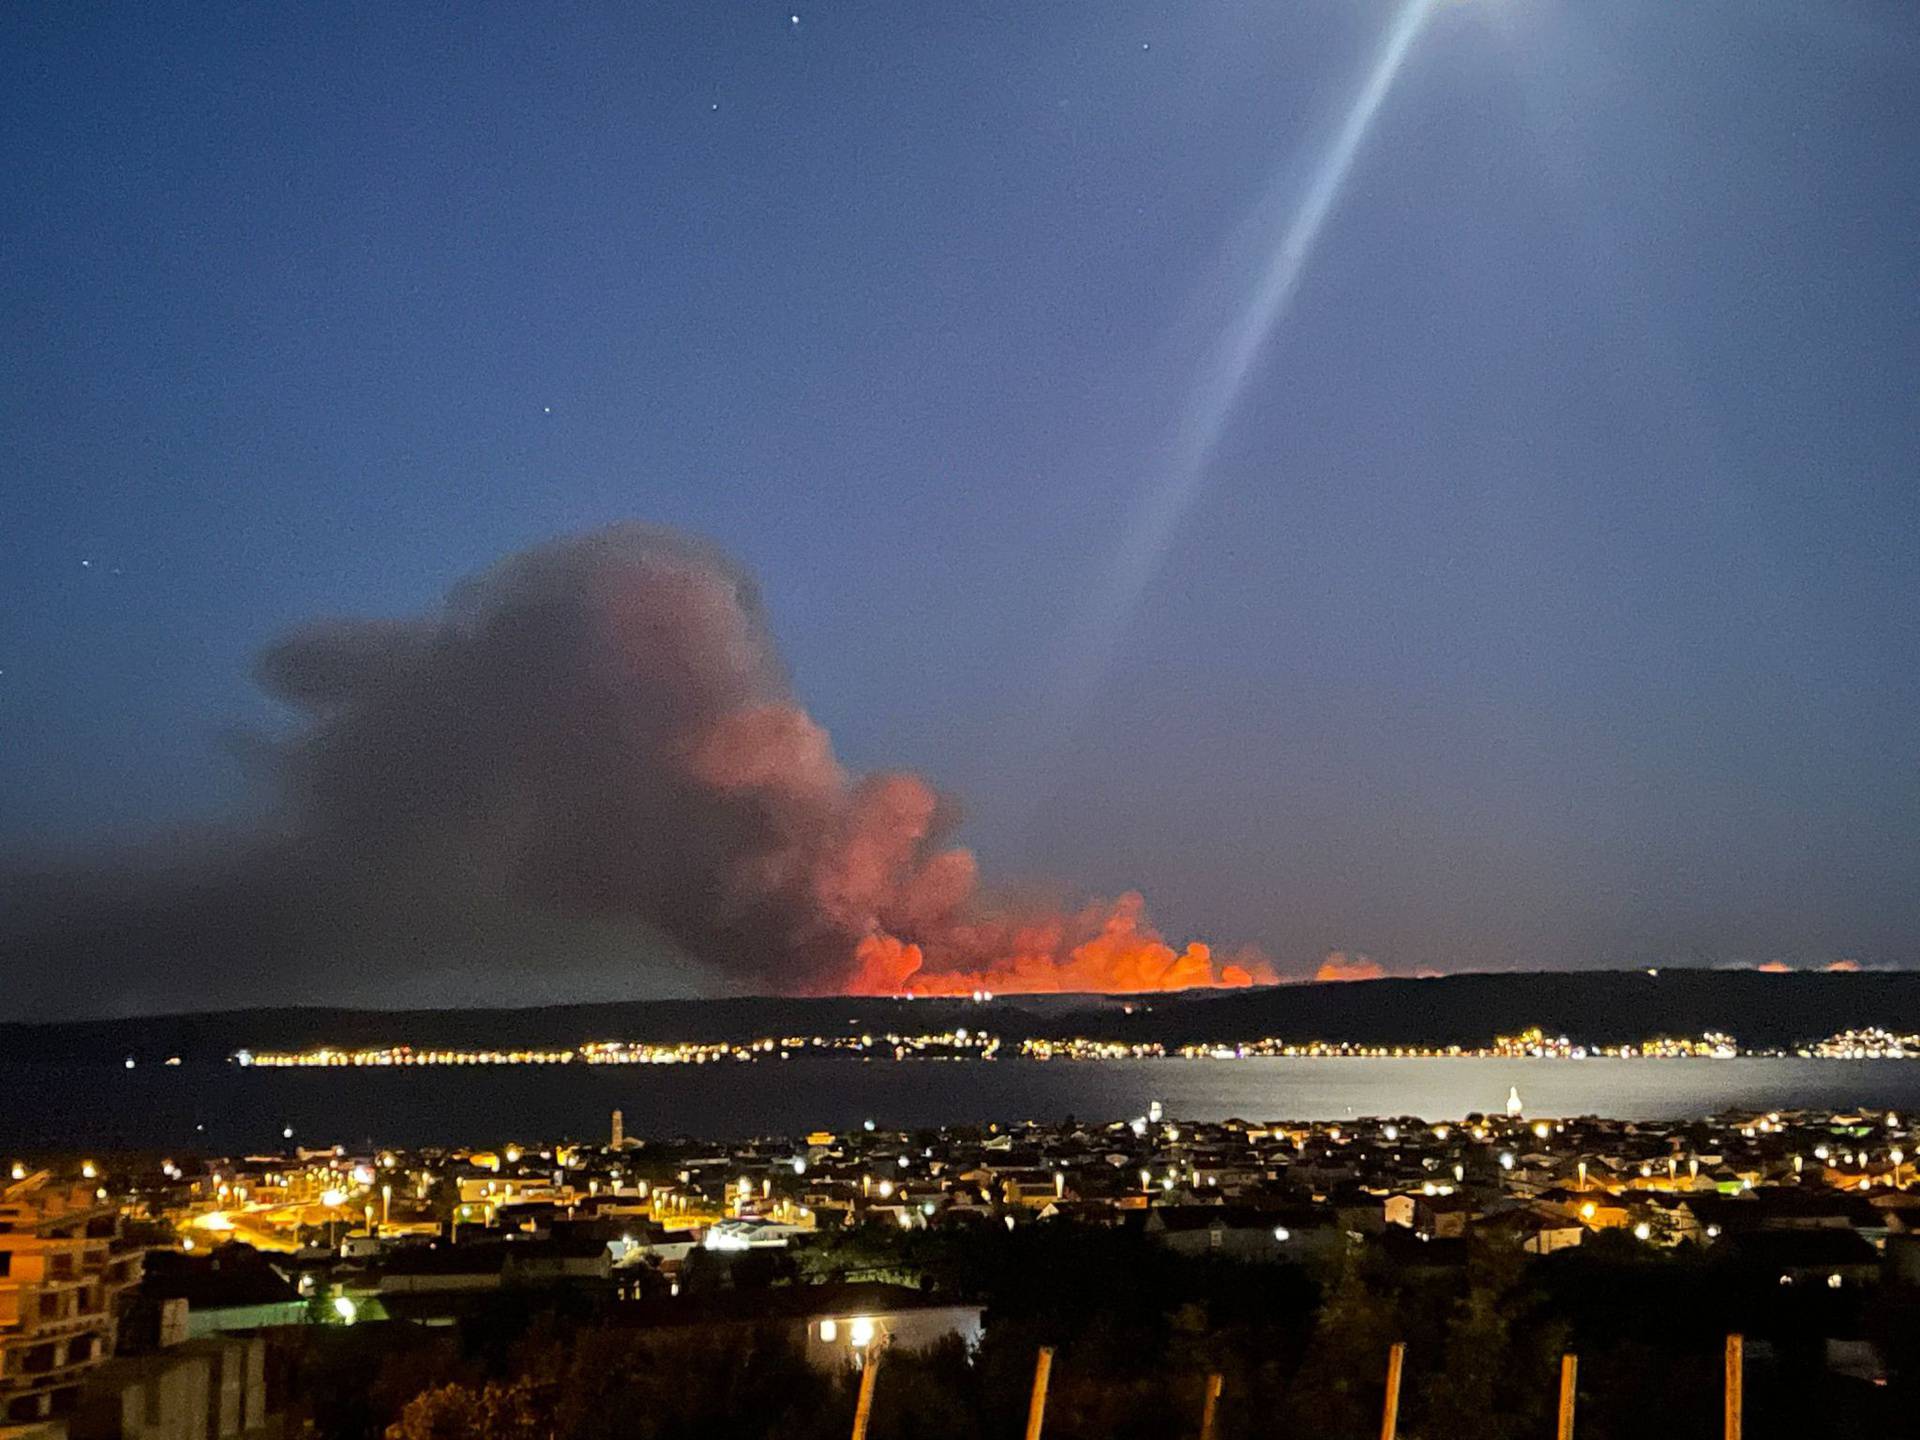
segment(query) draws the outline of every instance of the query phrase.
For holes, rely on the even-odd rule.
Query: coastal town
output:
[[[627,1065],[695,1065],[809,1058],[988,1060],[1000,1058],[1088,1061],[1131,1059],[1242,1060],[1258,1058],[1583,1059],[1643,1060],[1767,1058],[1834,1059],[1920,1059],[1920,1033],[1901,1034],[1871,1025],[1784,1047],[1747,1047],[1725,1032],[1709,1030],[1698,1035],[1662,1035],[1627,1044],[1584,1043],[1533,1028],[1480,1045],[1388,1045],[1355,1041],[1301,1041],[1272,1038],[1175,1044],[1082,1036],[1059,1038],[1025,1037],[1011,1043],[984,1030],[959,1027],[939,1031],[770,1036],[739,1042],[715,1041],[652,1042],[593,1041],[562,1048],[449,1048],[403,1045],[356,1047],[319,1046],[299,1051],[241,1049],[229,1058],[240,1067],[309,1069],[351,1067]],[[123,1062],[129,1070],[139,1063],[130,1056]]]
[[[1152,1102],[1128,1119],[901,1131],[881,1126],[725,1143],[629,1136],[617,1110],[596,1139],[495,1138],[473,1148],[411,1150],[299,1145],[255,1155],[20,1156],[11,1162],[0,1213],[0,1420],[28,1435],[104,1436],[127,1406],[216,1405],[222,1384],[239,1386],[246,1423],[227,1429],[196,1414],[168,1433],[264,1434],[275,1408],[272,1354],[285,1337],[370,1326],[445,1329],[536,1297],[588,1305],[628,1326],[719,1338],[743,1321],[742,1294],[754,1288],[753,1316],[785,1327],[809,1366],[833,1374],[881,1347],[902,1353],[950,1342],[976,1349],[996,1322],[990,1295],[962,1277],[968,1254],[1005,1242],[1066,1251],[1091,1232],[1172,1260],[1242,1266],[1326,1289],[1360,1265],[1403,1281],[1469,1273],[1470,1256],[1491,1249],[1537,1265],[1586,1250],[1624,1264],[1693,1264],[1729,1294],[1765,1289],[1770,1304],[1819,1321],[1825,1370],[1868,1387],[1886,1385],[1891,1361],[1852,1320],[1865,1296],[1920,1287],[1920,1133],[1900,1113],[1779,1110],[1664,1123],[1533,1115],[1516,1091],[1501,1110],[1439,1123],[1387,1116],[1339,1123],[1180,1120]]]

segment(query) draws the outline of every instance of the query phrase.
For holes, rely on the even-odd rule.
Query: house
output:
[[[610,1282],[614,1258],[607,1243],[596,1238],[558,1238],[515,1240],[417,1248],[394,1252],[383,1261],[372,1282],[373,1292],[383,1296],[488,1291],[510,1288]]]
[[[1478,1209],[1467,1196],[1451,1191],[1444,1193],[1422,1189],[1390,1195],[1383,1204],[1383,1217],[1387,1226],[1397,1226],[1436,1238],[1453,1239],[1463,1236]]]
[[[141,1306],[186,1302],[186,1338],[193,1339],[239,1330],[304,1323],[308,1308],[295,1286],[258,1251],[245,1244],[229,1243],[205,1255],[187,1255],[166,1251],[150,1252],[138,1295]]]
[[[1527,1254],[1544,1255],[1579,1245],[1586,1234],[1586,1227],[1554,1211],[1529,1207],[1502,1212],[1484,1219],[1475,1228],[1482,1233],[1507,1236]]]
[[[1631,1212],[1624,1200],[1599,1190],[1572,1191],[1556,1188],[1538,1195],[1538,1202],[1567,1218],[1575,1220],[1593,1230],[1627,1228],[1632,1222]]]
[[[1255,1210],[1245,1206],[1161,1205],[1148,1211],[1142,1229],[1146,1237],[1176,1253],[1189,1256],[1211,1255],[1234,1259],[1276,1262],[1302,1262],[1329,1250],[1344,1247],[1344,1234],[1325,1212]]]
[[[911,1353],[953,1340],[972,1348],[983,1335],[983,1306],[931,1295],[903,1286],[867,1283],[721,1290],[695,1296],[658,1297],[625,1305],[609,1317],[611,1323],[630,1329],[668,1333],[698,1332],[716,1344],[729,1344],[756,1328],[773,1328],[792,1336],[811,1365],[824,1370],[843,1369],[878,1347]]]

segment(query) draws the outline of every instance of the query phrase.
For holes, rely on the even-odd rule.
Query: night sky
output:
[[[1920,950],[1920,28],[1904,1],[1362,1],[719,4],[6,7],[0,30],[0,881],[18,893],[75,864],[104,886],[177,843],[273,823],[250,754],[296,721],[255,683],[258,656],[288,629],[325,616],[428,616],[461,579],[536,544],[631,518],[708,538],[756,577],[795,691],[853,769],[910,766],[954,796],[988,882],[1108,896],[1138,887],[1168,937],[1256,945],[1292,976],[1339,949],[1396,972],[1653,964],[1913,965]],[[10,917],[0,928],[0,1017],[312,999],[434,1002],[686,993],[707,983],[665,948],[590,947],[550,964],[463,955],[314,965],[274,956],[195,979],[191,953],[72,952]]]

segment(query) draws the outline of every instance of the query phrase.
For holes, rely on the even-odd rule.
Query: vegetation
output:
[[[1401,1434],[1415,1440],[1470,1434],[1495,1440],[1551,1434],[1560,1353],[1579,1352],[1581,1440],[1619,1440],[1644,1433],[1652,1416],[1668,1434],[1717,1434],[1720,1352],[1731,1306],[1761,1303],[1735,1294],[1698,1258],[1601,1244],[1536,1261],[1509,1249],[1477,1245],[1464,1262],[1388,1271],[1364,1250],[1341,1271],[1312,1280],[1297,1267],[1180,1259],[1133,1233],[1056,1224],[959,1236],[863,1228],[770,1262],[707,1272],[688,1290],[779,1286],[884,1273],[940,1294],[971,1296],[987,1306],[986,1337],[975,1354],[953,1346],[884,1356],[871,1432],[875,1440],[942,1440],[1020,1434],[1038,1345],[1057,1347],[1045,1434],[1049,1440],[1160,1440],[1194,1434],[1206,1374],[1224,1374],[1220,1440],[1297,1436],[1323,1440],[1370,1440],[1377,1435],[1387,1346],[1408,1342]],[[561,1440],[807,1440],[847,1434],[856,1376],[822,1374],[805,1364],[792,1328],[642,1329],[623,1324],[616,1306],[558,1314],[530,1300],[471,1324],[455,1339],[376,1345],[367,1326],[341,1337],[360,1352],[311,1371],[316,1429],[345,1440]],[[1819,1349],[1802,1343],[1792,1309],[1776,1296],[1746,1312],[1758,1344],[1750,1379],[1749,1436],[1882,1433],[1902,1395],[1829,1380]],[[1913,1334],[1914,1310],[1891,1291],[1857,1319],[1885,1333]]]

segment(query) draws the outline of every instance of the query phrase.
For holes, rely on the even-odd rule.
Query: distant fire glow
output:
[[[1374,980],[1384,978],[1386,972],[1380,964],[1366,955],[1333,951],[1324,958],[1314,977],[1317,982],[1340,982]]]
[[[1106,907],[1091,907],[1071,916],[1055,915],[1001,924],[989,922],[958,926],[948,943],[961,953],[987,957],[950,966],[930,964],[926,948],[881,932],[870,936],[857,946],[855,974],[847,987],[851,993],[882,994],[965,995],[985,991],[998,993],[1087,992],[1130,993],[1275,983],[1278,976],[1265,958],[1248,954],[1217,961],[1208,945],[1193,941],[1180,950],[1166,942],[1148,920],[1141,895],[1129,893]]]

